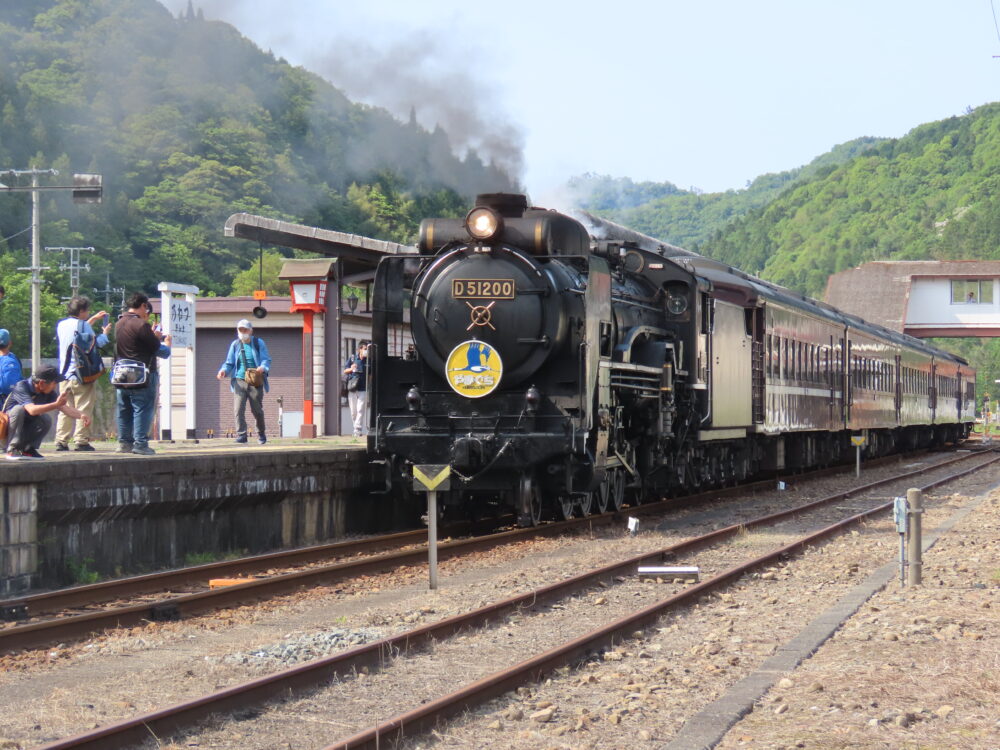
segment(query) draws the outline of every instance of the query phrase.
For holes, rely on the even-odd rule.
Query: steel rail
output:
[[[334,583],[358,576],[385,572],[401,566],[422,564],[427,556],[427,544],[409,549],[251,580],[245,583],[176,596],[156,601],[73,615],[0,629],[0,654],[75,640],[112,628],[133,627],[149,622],[169,621],[293,592],[309,586]],[[611,512],[555,523],[438,544],[438,560],[445,560],[471,552],[490,549],[515,541],[553,536],[571,531],[611,525],[621,520],[621,512]],[[85,596],[87,590],[98,589],[105,601],[116,585],[135,592],[155,584],[158,576],[183,578],[191,570],[219,574],[222,565],[238,565],[241,561],[235,560],[105,583],[37,595],[52,603],[59,594],[70,597]],[[627,511],[628,515],[645,516],[669,510],[679,503],[691,507],[742,492],[774,487],[774,478],[631,507]],[[330,548],[350,549],[364,544],[364,540],[292,550],[291,555],[321,555]],[[783,475],[808,479],[846,471],[849,467],[839,466],[816,470],[798,475]],[[247,559],[251,563],[272,567],[285,553],[279,552]],[[426,535],[426,531],[418,530],[375,539],[412,538]],[[969,459],[977,453],[967,453],[936,465],[944,466],[954,461]],[[901,459],[898,455],[878,459],[883,463]],[[240,568],[227,567],[231,572]]]
[[[424,542],[427,530],[420,529],[364,539],[318,545],[211,563],[45,592],[12,599],[0,600],[0,609],[23,607],[29,616],[95,604],[127,596],[155,593],[181,586],[204,584],[211,578],[246,574],[288,565],[304,564],[332,557],[371,552]]]
[[[968,458],[964,456],[947,462],[855,488],[743,523],[736,524],[660,549],[641,554],[486,606],[482,608],[367,644],[186,702],[45,745],[38,750],[110,750],[127,747],[154,737],[164,737],[183,730],[213,714],[258,704],[274,698],[313,688],[362,668],[378,669],[401,653],[470,629],[487,625],[523,608],[551,602],[624,573],[632,574],[638,564],[666,560],[739,534],[747,529],[770,524],[881,486],[940,468]],[[424,708],[439,705],[441,717],[460,709],[436,701],[332,747],[363,747],[387,738],[385,733],[398,732],[435,719]],[[473,692],[467,688],[457,693],[462,701],[482,701],[496,694],[492,690],[510,678],[493,678],[474,683],[479,687]],[[1000,460],[1000,455],[958,474],[951,475],[924,486],[929,489],[973,472]],[[890,502],[851,518],[856,520],[892,507]],[[528,662],[527,674],[535,674],[539,668],[534,662],[549,663],[537,656]],[[703,594],[707,581],[689,589]],[[679,595],[666,601],[675,603],[684,599]],[[730,570],[725,581],[739,576]],[[565,662],[553,660],[551,669]],[[366,744],[343,744],[359,742],[362,736]],[[836,525],[823,530],[831,534]],[[588,640],[589,635],[573,642]],[[633,623],[635,615],[625,619]],[[654,619],[660,615],[644,614]],[[779,554],[788,554],[783,547]]]
[[[470,709],[526,683],[538,681],[558,668],[575,663],[587,654],[628,639],[633,631],[651,626],[669,610],[679,605],[687,604],[718,588],[728,585],[750,572],[777,561],[784,560],[802,551],[807,547],[875,515],[892,509],[895,501],[889,501],[818,530],[771,552],[734,567],[665,599],[505,670],[501,670],[465,686],[459,690],[399,715],[379,725],[327,746],[322,750],[358,750],[364,748],[379,748],[431,727],[441,720]],[[978,470],[984,466],[1000,460],[999,456],[980,465],[921,487],[924,491]]]
[[[381,573],[403,566],[421,564],[427,559],[427,545],[423,544],[414,548],[282,574],[216,589],[181,595],[157,601],[80,614],[0,629],[0,655],[23,649],[37,648],[81,638],[113,628],[137,626],[148,622],[171,621],[227,607],[236,606],[322,584],[327,585],[362,575]],[[567,521],[438,544],[438,559],[443,560],[476,551],[494,548],[514,541],[552,536],[574,530],[606,526],[620,521],[622,513],[611,512]],[[774,479],[761,481],[643,505],[627,509],[629,514],[638,516],[659,513],[682,501],[687,507],[749,490],[774,487]],[[832,467],[797,476],[809,478],[843,471],[845,467]],[[973,457],[977,453],[967,453],[927,469],[944,466]],[[896,456],[882,459],[888,461],[900,459]]]

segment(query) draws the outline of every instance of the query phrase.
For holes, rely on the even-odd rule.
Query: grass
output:
[[[184,558],[185,566],[191,567],[216,562],[236,559],[246,556],[246,549],[240,550],[233,550],[225,552],[197,552],[187,553]]]
[[[89,568],[94,562],[93,558],[85,558],[79,562],[71,560],[66,563],[69,570],[71,578],[75,584],[80,585],[94,584],[100,581],[101,577],[100,573]]]

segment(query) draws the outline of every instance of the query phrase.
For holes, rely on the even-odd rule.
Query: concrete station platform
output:
[[[210,439],[197,442],[151,442],[155,457],[117,453],[117,443],[97,442],[93,453],[55,452],[53,443],[40,447],[45,460],[0,461],[0,597],[32,590],[92,582],[99,578],[117,577],[290,547],[304,546],[364,531],[392,528],[398,517],[387,496],[373,493],[384,485],[380,468],[371,466],[362,440],[331,436],[314,440],[274,439],[264,446],[235,444],[232,439]]]

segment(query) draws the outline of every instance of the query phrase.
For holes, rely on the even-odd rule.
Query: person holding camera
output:
[[[161,354],[161,349],[170,344],[170,336],[165,336],[158,326],[154,329],[148,321],[152,310],[148,297],[139,291],[130,295],[126,303],[127,309],[119,319],[115,327],[116,360],[131,360],[144,366],[148,371],[146,382],[141,388],[116,388],[119,452],[154,456],[155,452],[148,444],[148,437],[153,419],[158,389],[157,359]],[[170,356],[167,348],[165,355]]]
[[[366,433],[365,417],[367,366],[367,350],[369,345],[365,342],[361,342],[358,347],[357,353],[349,358],[343,372],[347,382],[348,398],[353,428],[353,436],[358,439]]]
[[[2,408],[7,412],[9,422],[6,453],[6,459],[12,460],[45,458],[37,451],[51,426],[50,412],[57,411],[74,420],[79,420],[89,426],[90,417],[68,403],[68,393],[58,393],[58,384],[66,378],[52,366],[45,366],[30,377],[18,382],[11,391]]]
[[[255,419],[259,445],[266,445],[265,421],[263,407],[263,394],[269,390],[268,376],[271,363],[271,359],[265,342],[260,338],[253,335],[253,327],[249,320],[241,319],[237,324],[237,337],[230,345],[226,359],[217,374],[217,379],[221,381],[229,376],[231,390],[234,395],[234,412],[237,428],[236,443],[244,444],[248,442],[248,428],[245,413],[248,402]]]
[[[107,311],[100,311],[90,315],[91,301],[87,296],[73,296],[67,304],[67,317],[57,323],[56,336],[58,341],[59,371],[66,378],[60,385],[60,392],[68,395],[67,403],[87,415],[88,420],[74,420],[62,411],[57,418],[56,451],[68,451],[71,440],[75,442],[75,451],[95,451],[90,442],[90,420],[93,416],[97,393],[97,382],[92,378],[87,383],[78,371],[78,355],[73,346],[79,333],[99,350],[108,344],[108,334],[112,327]],[[101,333],[97,334],[94,329],[94,325],[101,325]]]

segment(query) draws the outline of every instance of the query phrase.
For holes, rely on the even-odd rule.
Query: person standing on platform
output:
[[[253,335],[253,324],[247,319],[241,319],[237,324],[237,336],[230,346],[225,360],[217,374],[217,379],[221,381],[229,376],[231,390],[234,395],[234,412],[237,428],[236,443],[244,444],[248,442],[248,428],[245,413],[248,402],[256,423],[258,437],[257,442],[261,445],[266,444],[265,418],[263,408],[263,394],[269,390],[268,376],[271,363],[271,359],[266,345],[263,339]]]
[[[361,342],[358,347],[357,353],[349,358],[343,372],[347,379],[348,400],[350,409],[354,437],[359,438],[366,434],[366,399],[367,353],[368,346],[367,342]]]
[[[68,451],[71,437],[75,443],[75,451],[94,451],[90,441],[90,423],[92,419],[97,389],[97,381],[84,382],[78,372],[77,354],[74,350],[73,343],[78,332],[90,341],[96,340],[97,350],[108,344],[108,333],[111,328],[108,313],[103,311],[90,315],[91,301],[85,296],[75,296],[67,303],[67,317],[59,322],[56,328],[59,359],[59,372],[66,377],[60,386],[61,392],[67,394],[69,405],[81,411],[90,418],[86,423],[79,419],[74,430],[69,418],[61,412],[57,420],[56,451]],[[95,334],[93,326],[101,321],[105,323],[100,334]]]
[[[50,412],[56,410],[70,418],[86,422],[89,427],[90,417],[68,404],[68,396],[65,392],[57,395],[58,384],[66,379],[54,367],[48,366],[41,369],[31,377],[20,381],[14,386],[3,408],[9,417],[8,438],[6,456],[7,460],[40,459],[45,458],[37,451],[51,426]]]
[[[0,408],[1,410],[8,396],[16,383],[23,379],[23,366],[19,359],[11,350],[11,338],[8,329],[0,329]]]
[[[157,359],[164,336],[162,332],[151,327],[148,321],[152,309],[147,296],[136,291],[126,300],[127,310],[119,319],[115,327],[116,347],[116,358],[133,360],[143,363],[148,369],[148,376],[145,388],[116,388],[119,452],[154,456],[155,452],[148,444],[148,436],[152,424],[158,388]]]

